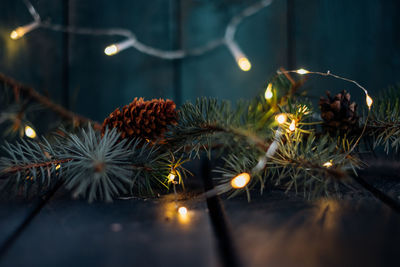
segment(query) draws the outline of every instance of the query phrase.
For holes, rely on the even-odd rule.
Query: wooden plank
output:
[[[334,200],[322,199],[312,202],[306,202],[302,199],[286,195],[281,192],[265,192],[264,196],[255,196],[250,204],[244,197],[224,201],[225,206],[231,225],[232,232],[237,246],[248,266],[398,266],[400,262],[398,258],[398,244],[400,240],[400,216],[384,205],[372,198],[363,198],[344,200]]]
[[[176,214],[173,194],[159,199],[142,199],[118,200],[111,204],[98,203],[90,204],[84,201],[73,201],[64,197],[53,199],[32,222],[10,250],[2,263],[7,266],[99,266],[215,266],[217,262],[214,250],[213,239],[204,202],[183,200],[178,204],[187,206],[189,210],[189,217],[179,219]]]

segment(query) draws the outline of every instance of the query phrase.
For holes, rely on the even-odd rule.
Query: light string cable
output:
[[[313,74],[328,77],[328,76],[351,83],[355,85],[363,91],[366,97],[366,104],[368,108],[368,113],[366,119],[364,123],[364,126],[360,135],[349,151],[347,153],[348,156],[356,147],[360,141],[365,132],[367,125],[368,120],[370,115],[370,111],[373,103],[373,99],[370,96],[366,88],[360,85],[357,81],[334,74],[333,74],[328,70],[326,73],[322,72],[309,71],[305,69],[301,68],[302,69],[294,70],[290,70],[286,71],[278,70],[276,74],[295,73],[302,75]]]
[[[257,13],[271,4],[274,0],[262,0],[246,8],[231,19],[226,28],[224,37],[213,40],[201,46],[186,50],[181,49],[177,50],[162,50],[145,44],[138,40],[135,35],[131,30],[122,28],[103,28],[95,29],[91,28],[66,26],[58,24],[53,24],[48,21],[43,21],[38,13],[29,0],[23,0],[34,21],[31,23],[17,28],[11,32],[10,37],[15,40],[36,29],[42,28],[58,32],[65,32],[75,34],[99,36],[104,35],[126,37],[123,41],[117,43],[111,44],[105,48],[104,53],[110,56],[118,53],[129,48],[134,48],[138,51],[145,54],[167,60],[181,59],[190,56],[200,56],[223,45],[228,48],[241,70],[246,71],[250,70],[251,64],[235,40],[235,34],[239,25],[245,19]]]

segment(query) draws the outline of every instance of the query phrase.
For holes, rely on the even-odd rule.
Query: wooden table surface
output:
[[[400,266],[400,215],[367,193],[349,195],[341,199],[319,199],[311,202],[275,189],[260,195],[255,191],[249,204],[244,195],[232,199],[214,198],[207,201],[184,194],[168,195],[150,199],[134,198],[116,200],[112,203],[88,203],[83,200],[72,200],[69,194],[58,192],[48,199],[20,200],[1,198],[0,203],[0,266],[312,266]],[[176,206],[188,207],[189,214],[183,217],[176,213]],[[394,193],[388,192],[394,188],[387,183],[382,188],[395,197]]]

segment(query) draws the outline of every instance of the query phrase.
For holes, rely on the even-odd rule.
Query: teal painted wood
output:
[[[287,38],[286,31],[286,1],[275,1],[271,6],[248,18],[239,26],[236,35],[236,40],[251,62],[253,68],[247,72],[241,71],[227,48],[223,46],[202,56],[183,59],[182,75],[183,99],[192,101],[198,97],[207,96],[235,100],[241,98],[247,99],[253,97],[263,90],[265,81],[282,65],[286,65],[287,59],[286,55],[287,47],[286,42]],[[201,2],[187,1],[183,5],[183,38],[182,43],[185,48],[193,47],[213,39],[223,37],[228,21],[246,6],[255,1],[248,1],[244,4],[228,5],[219,8],[210,1]]]
[[[312,70],[325,71],[330,70],[334,73],[357,80],[371,92],[373,96],[377,94],[379,90],[383,89],[400,81],[400,21],[398,14],[400,7],[400,1],[380,1],[376,0],[356,1],[341,0],[337,1],[298,0],[294,1],[295,7],[294,33],[296,46],[295,51],[297,67],[304,67]],[[311,85],[313,86],[312,93],[317,96],[322,95],[325,90],[338,91],[352,88],[352,95],[358,99],[360,104],[365,102],[362,92],[355,87],[344,82],[327,79],[313,78]]]
[[[398,81],[400,69],[399,32],[399,19],[396,13],[400,7],[399,1],[333,1],[277,0],[269,7],[243,22],[238,29],[236,39],[254,66],[250,72],[241,72],[226,47],[221,47],[204,55],[173,62],[152,57],[130,49],[112,57],[104,56],[104,46],[122,39],[115,37],[70,35],[69,50],[69,59],[63,58],[63,34],[42,30],[35,31],[18,41],[9,40],[9,34],[12,29],[31,20],[30,16],[21,1],[3,0],[1,4],[0,29],[0,70],[37,88],[47,90],[57,102],[63,102],[63,88],[68,86],[70,102],[74,110],[94,119],[101,120],[117,107],[130,102],[132,98],[142,96],[146,98],[163,97],[179,100],[179,91],[183,101],[192,100],[200,96],[211,96],[230,99],[249,98],[263,90],[265,80],[272,75],[278,67],[290,65],[321,71],[328,70],[359,81],[374,93],[378,90]],[[99,27],[122,27],[130,29],[145,43],[163,49],[170,49],[179,47],[190,48],[222,36],[229,19],[254,1],[175,1],[136,1],[122,0],[117,3],[110,1],[85,1],[69,0],[69,20],[72,26]],[[61,1],[32,1],[44,19],[50,19],[54,22],[63,22],[63,6]],[[318,98],[327,89],[334,91],[352,88],[347,84],[329,79],[312,78],[309,84],[312,95]],[[63,82],[63,64],[65,60],[69,61],[69,85]],[[287,10],[292,10],[295,17],[288,20]],[[360,99],[361,94],[352,89],[354,97]]]
[[[47,93],[57,102],[62,103],[63,79],[62,67],[63,57],[62,34],[56,33],[41,29],[35,31],[27,34],[22,38],[18,40],[11,40],[10,35],[11,31],[20,26],[31,23],[32,19],[28,11],[22,1],[8,0],[2,0],[0,4],[0,72],[15,78],[40,90]],[[62,11],[60,1],[43,1],[35,2],[35,5],[44,18],[51,16],[54,23],[62,23]]]
[[[119,37],[101,37],[71,35],[70,87],[71,98],[73,98],[74,91],[79,90],[76,100],[71,99],[76,111],[97,120],[102,120],[117,107],[127,104],[135,97],[142,97],[146,99],[159,98],[173,98],[173,62],[160,59],[139,53],[134,49],[128,49],[110,57],[104,54],[104,48],[108,45],[123,40]],[[172,44],[169,21],[170,17],[170,1],[152,1],[150,5],[148,1],[131,1],[127,0],[115,2],[109,1],[84,1],[70,0],[70,21],[72,26],[84,26],[96,28],[120,27],[132,30],[143,43],[162,49],[171,49]]]

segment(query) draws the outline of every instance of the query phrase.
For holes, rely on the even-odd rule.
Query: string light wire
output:
[[[224,37],[213,40],[201,46],[187,50],[180,49],[176,50],[164,50],[149,46],[139,41],[131,30],[121,28],[97,29],[81,27],[75,27],[53,24],[48,21],[43,21],[29,0],[23,0],[26,6],[33,18],[34,22],[24,26],[18,28],[12,32],[11,39],[17,39],[21,37],[26,33],[36,29],[41,28],[59,32],[65,32],[73,34],[98,36],[102,35],[126,37],[122,42],[111,44],[105,48],[105,54],[111,56],[129,48],[134,48],[141,53],[168,60],[180,59],[191,56],[199,56],[204,54],[221,46],[226,46],[233,56],[239,67],[244,71],[250,70],[251,66],[250,62],[240,48],[235,39],[235,34],[239,25],[245,19],[257,13],[271,4],[274,0],[263,0],[251,5],[235,16],[231,19],[226,28]],[[16,30],[23,27],[26,31],[20,36],[15,34]],[[26,27],[33,24],[34,23],[34,27]]]

